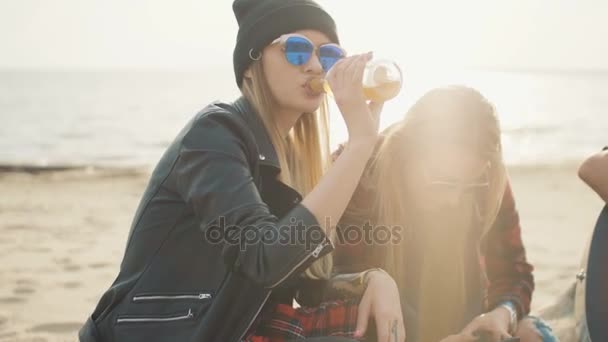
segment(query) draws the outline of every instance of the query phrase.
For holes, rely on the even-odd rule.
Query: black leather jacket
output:
[[[246,100],[242,98],[231,104],[215,103],[200,111],[178,135],[161,158],[153,173],[134,217],[119,275],[102,297],[93,313],[79,332],[80,341],[220,341],[225,342],[240,341],[275,288],[298,275],[316,260],[334,249],[313,215],[299,203],[301,194],[275,179],[280,170],[277,156],[261,120]],[[247,238],[251,240],[300,222],[305,236],[315,236],[304,243],[284,243],[280,241],[251,243],[241,246],[234,243],[247,232]],[[221,220],[229,230],[233,241],[218,241],[217,236],[208,234]]]

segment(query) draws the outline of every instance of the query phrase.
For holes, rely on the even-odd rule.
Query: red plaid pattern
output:
[[[250,333],[244,342],[283,342],[292,339],[331,336],[336,336],[354,338],[357,316],[358,300],[322,302],[318,307],[308,308],[304,307],[296,308],[286,304],[279,304],[263,312],[252,327]]]

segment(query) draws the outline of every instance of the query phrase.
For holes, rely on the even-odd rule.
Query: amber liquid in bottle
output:
[[[366,68],[363,81],[363,92],[366,99],[377,102],[384,102],[397,96],[401,90],[402,84],[402,77],[400,69],[392,62],[382,60],[377,61],[372,61]],[[310,81],[309,86],[313,91],[326,93],[332,97],[331,88],[325,79],[318,78]]]

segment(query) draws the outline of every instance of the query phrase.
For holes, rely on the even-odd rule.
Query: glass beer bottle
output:
[[[391,61],[379,59],[371,61],[366,65],[362,83],[364,96],[369,100],[377,102],[384,102],[397,96],[401,90],[402,84],[402,73],[397,64]],[[331,96],[332,94],[331,89],[328,83],[325,79],[318,78],[310,81],[309,86],[313,91],[320,92],[324,92]]]

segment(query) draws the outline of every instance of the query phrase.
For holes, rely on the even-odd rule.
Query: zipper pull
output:
[[[199,295],[199,299],[207,299],[211,298],[211,295],[206,293],[202,293],[200,294]]]
[[[327,246],[328,244],[328,243],[324,241],[315,248],[315,250],[313,250],[312,255],[313,257],[318,258],[319,255],[323,248]]]
[[[191,318],[195,316],[194,315],[191,308],[190,308],[187,315],[187,318]]]

